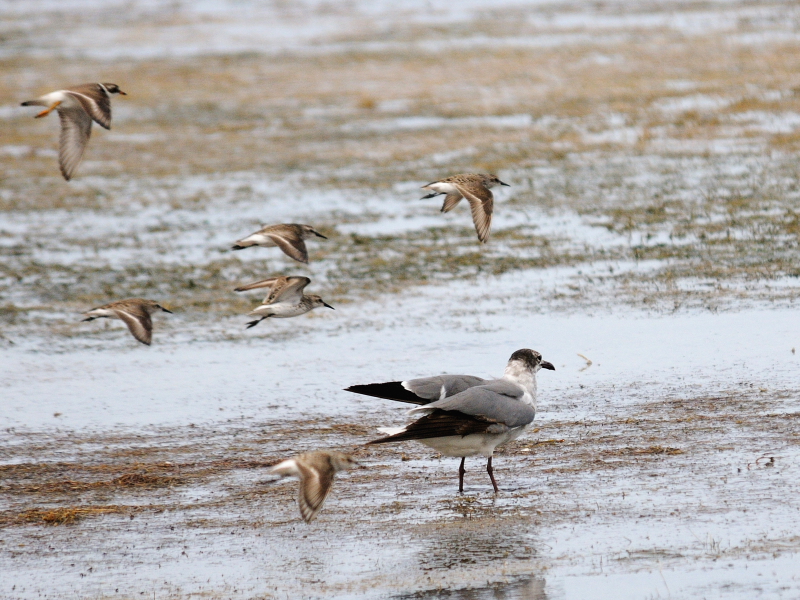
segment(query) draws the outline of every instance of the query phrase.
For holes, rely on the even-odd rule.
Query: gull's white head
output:
[[[523,369],[535,373],[542,369],[555,370],[553,364],[542,359],[542,355],[536,351],[528,349],[520,349],[512,354],[508,362],[509,368],[513,363],[517,369]]]

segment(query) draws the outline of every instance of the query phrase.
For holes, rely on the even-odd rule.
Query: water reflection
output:
[[[420,600],[431,599],[464,600],[549,600],[545,588],[545,582],[544,578],[531,577],[518,580],[511,583],[503,583],[491,584],[484,587],[449,591],[445,590],[432,590],[409,595],[395,596],[393,600]]]
[[[485,514],[478,518],[470,518],[442,523],[418,529],[415,542],[421,549],[415,557],[420,568],[431,573],[435,581],[438,575],[450,574],[463,568],[474,573],[486,567],[487,581],[500,565],[511,568],[509,573],[536,572],[536,559],[540,554],[537,550],[535,536],[527,528],[524,521],[500,515],[489,516]],[[547,598],[544,579],[533,575],[512,577],[512,582],[488,583],[484,586],[457,590],[439,589],[397,596],[398,599],[439,598],[470,600],[497,599],[518,599],[543,600]],[[463,508],[474,517],[489,507],[469,501]]]
[[[422,531],[418,543],[423,548],[418,554],[418,562],[423,571],[446,570],[459,567],[487,565],[499,561],[530,560],[540,555],[535,546],[536,540],[520,523],[510,523],[508,519],[484,517],[479,519],[472,519],[444,523]]]

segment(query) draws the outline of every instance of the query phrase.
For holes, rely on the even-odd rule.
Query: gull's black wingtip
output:
[[[421,398],[404,387],[400,381],[377,383],[349,386],[345,391],[384,399],[420,405],[425,404],[429,401]]]

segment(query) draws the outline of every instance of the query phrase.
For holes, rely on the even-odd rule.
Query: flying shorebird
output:
[[[534,421],[536,394],[536,374],[541,368],[556,370],[551,363],[543,360],[540,353],[529,349],[521,349],[511,355],[502,378],[495,380],[483,380],[477,377],[461,375],[446,375],[404,381],[351,386],[346,391],[421,405],[408,411],[426,413],[421,418],[403,427],[379,429],[389,436],[367,442],[368,445],[409,440],[417,440],[447,456],[462,457],[459,469],[459,492],[463,492],[464,465],[466,457],[480,455],[488,457],[487,468],[495,493],[500,492],[493,475],[492,456],[495,448],[520,436]]]
[[[250,312],[247,316],[260,316],[261,318],[247,324],[247,328],[253,327],[265,319],[270,317],[283,318],[295,317],[306,313],[315,308],[323,306],[333,309],[333,307],[324,302],[319,295],[304,295],[303,290],[311,281],[308,277],[292,276],[280,276],[270,278],[235,288],[236,293],[265,287],[270,288],[270,292],[264,299],[261,306]]]
[[[116,83],[88,83],[46,94],[36,99],[23,102],[21,106],[45,106],[46,108],[34,117],[39,118],[49,115],[55,108],[59,114],[61,125],[59,157],[59,164],[63,176],[67,181],[71,179],[82,157],[91,134],[91,128],[93,120],[106,129],[110,129],[111,121],[110,98],[112,94],[126,95]]]
[[[133,298],[113,302],[84,312],[89,317],[81,321],[91,321],[98,318],[116,318],[122,320],[127,326],[134,337],[143,344],[150,345],[152,337],[152,327],[151,314],[159,309],[172,315],[172,312],[154,301],[140,298]]]
[[[289,257],[303,263],[308,263],[308,254],[304,240],[314,235],[324,239],[328,239],[309,225],[297,224],[278,224],[265,227],[250,235],[237,241],[235,245],[230,248],[234,250],[240,250],[252,246],[272,247],[277,246]]]
[[[480,243],[486,243],[490,229],[493,210],[493,196],[490,188],[497,185],[510,186],[492,174],[458,174],[426,185],[421,188],[433,191],[421,199],[428,199],[442,194],[446,195],[441,211],[445,213],[450,211],[459,203],[462,198],[466,198],[470,205],[473,221]]]
[[[293,458],[285,460],[273,467],[270,472],[283,476],[298,476],[300,480],[298,502],[302,518],[308,523],[315,519],[332,487],[335,473],[360,466],[353,458],[343,453],[334,451],[314,451],[301,454]]]

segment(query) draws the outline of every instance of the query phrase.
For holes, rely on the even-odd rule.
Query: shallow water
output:
[[[798,357],[791,352],[795,335],[785,330],[791,311],[744,311],[726,314],[553,316],[523,313],[517,301],[480,304],[478,291],[450,285],[390,303],[391,316],[377,330],[370,325],[380,306],[368,302],[325,317],[295,338],[188,344],[165,339],[148,350],[131,345],[106,353],[91,348],[53,355],[17,347],[5,351],[3,425],[6,464],[55,461],[66,466],[101,461],[111,450],[149,449],[139,465],[194,462],[191,456],[259,460],[321,446],[353,447],[372,436],[377,426],[403,423],[405,408],[340,391],[350,384],[460,371],[488,377],[498,374],[510,347],[537,347],[558,369],[540,374],[539,430],[496,459],[503,494],[493,499],[479,459],[468,460],[467,497],[454,496],[456,459],[435,460],[431,451],[408,444],[372,452],[364,460],[369,470],[342,476],[320,519],[309,528],[296,520],[292,482],[264,488],[265,473],[252,467],[137,499],[116,493],[113,502],[140,506],[134,521],[112,515],[46,531],[30,526],[4,530],[4,568],[16,573],[7,597],[31,597],[55,588],[40,575],[50,571],[60,592],[96,595],[134,595],[138,590],[179,597],[207,592],[244,597],[283,589],[291,596],[325,581],[321,594],[332,597],[384,597],[390,591],[470,587],[463,599],[497,592],[509,598],[524,597],[531,584],[543,598],[612,598],[621,585],[631,599],[666,592],[684,598],[725,583],[727,597],[749,597],[754,589],[777,590],[790,598],[800,584],[793,560],[797,503],[791,500],[797,474],[796,417],[800,409],[793,390]],[[694,397],[712,414],[738,407],[740,426],[722,431],[695,420]],[[645,465],[630,461],[624,448],[677,447],[681,454]],[[438,311],[443,295],[456,293],[470,306],[489,309],[455,314]],[[785,414],[790,423],[766,435],[748,431],[766,414]],[[588,433],[595,456],[581,467],[574,463]],[[554,447],[545,456],[532,442],[565,438],[570,449]],[[342,436],[327,428],[338,424],[366,426],[362,433]],[[304,573],[294,584],[284,581],[281,572]],[[778,456],[776,466],[765,470],[766,456]],[[128,339],[119,325],[107,334]],[[566,473],[558,484],[548,472]],[[12,493],[6,510],[19,506]],[[154,512],[146,508],[149,503],[165,504]],[[534,584],[513,582],[534,575]],[[292,322],[268,324],[287,329]]]

